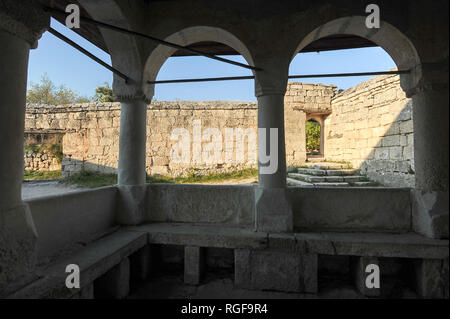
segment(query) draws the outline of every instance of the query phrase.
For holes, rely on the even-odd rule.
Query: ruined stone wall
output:
[[[221,172],[258,166],[256,165],[257,103],[219,101],[215,102],[198,102],[176,101],[174,102],[154,102],[148,106],[147,119],[147,172],[150,176],[154,174],[173,175],[185,175],[195,171]],[[62,161],[63,175],[68,175],[83,169],[111,173],[117,172],[120,125],[120,103],[93,103],[61,106],[27,105],[26,129],[37,132],[50,130],[59,131],[64,134],[62,141],[64,156]],[[178,163],[174,162],[172,149],[179,150],[182,144],[189,154]],[[212,163],[208,161],[208,149],[214,158],[215,149],[219,152],[218,160]],[[180,129],[184,129],[185,137],[178,134]]]
[[[372,179],[385,185],[396,186],[414,186],[414,141],[413,134],[412,101],[406,97],[399,83],[399,76],[388,75],[375,77],[352,88],[342,92],[334,97],[331,102],[332,112],[325,120],[325,157],[331,160],[351,162],[354,167],[360,167],[362,172]]]
[[[332,111],[331,103],[332,97],[337,94],[337,87],[333,85],[313,84],[309,84],[297,82],[289,82],[287,88],[284,101],[285,105],[285,132],[286,150],[287,166],[294,166],[302,165],[306,159],[306,135],[305,128],[308,114],[328,114]]]
[[[57,171],[62,169],[61,162],[60,162],[57,157],[52,154],[46,150],[41,151],[43,152],[30,150],[25,151],[24,160],[24,170],[45,171]]]
[[[293,82],[288,84],[285,100],[285,130],[287,166],[300,166],[306,161],[306,143],[305,128],[307,117],[320,116],[324,121],[324,156],[326,160],[349,161],[372,179],[386,185],[397,186],[412,186],[414,181],[413,134],[411,103],[399,86],[399,76],[380,76],[338,94],[336,86]],[[257,103],[220,101],[196,102],[183,101],[165,102],[156,101],[148,106],[147,119],[147,130],[146,169],[148,174],[185,175],[195,171],[203,172],[222,172],[256,166]],[[84,169],[112,173],[117,172],[120,125],[120,103],[93,103],[59,106],[27,105],[26,130],[36,132],[50,131],[63,134],[62,140],[64,156],[62,162],[63,176]]]

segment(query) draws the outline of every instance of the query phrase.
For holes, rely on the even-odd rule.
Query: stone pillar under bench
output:
[[[184,283],[192,285],[196,285],[200,284],[204,272],[205,266],[205,248],[201,247],[187,246],[185,247],[184,262]]]
[[[258,290],[272,290],[285,292],[310,293],[318,293],[318,254],[302,254],[290,252],[266,250],[235,249],[235,285],[240,288]]]
[[[414,267],[413,267],[415,279],[415,289],[417,293],[421,298],[430,299],[438,299],[449,298],[449,258],[445,259],[424,259],[414,260]]]
[[[146,245],[130,256],[130,275],[132,279],[139,280],[144,280],[149,277],[149,276],[152,271],[152,245]]]
[[[129,258],[124,258],[119,264],[115,266],[111,269],[105,274],[96,280],[95,286],[95,290],[98,291],[98,295],[102,298],[117,299],[122,299],[128,296],[130,289],[130,263]]]
[[[374,273],[374,269],[367,269],[370,271],[366,272],[366,271],[367,266],[372,264],[378,266],[379,271],[380,264],[378,258],[374,257],[359,256],[357,257],[351,257],[351,268],[353,280],[356,287],[359,292],[363,295],[367,297],[379,297],[381,294],[381,278],[378,278],[380,283],[379,288],[371,288],[367,287],[366,283],[366,279]],[[377,275],[381,276],[381,270]]]

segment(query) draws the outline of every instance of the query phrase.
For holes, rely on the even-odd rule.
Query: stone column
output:
[[[119,138],[119,152],[118,185],[140,185],[145,184],[146,180],[145,168],[146,152],[146,121],[147,105],[142,97],[133,99],[127,100],[121,100],[120,140]]]
[[[413,193],[413,224],[414,230],[426,236],[434,238],[448,238],[449,232],[449,138],[449,99],[448,68],[448,64],[436,64],[420,65],[422,76],[417,86],[407,92],[408,97],[412,97],[413,107],[414,136],[415,186]]]
[[[286,182],[286,162],[284,112],[284,95],[286,91],[287,81],[287,70],[280,73],[280,69],[270,73],[270,65],[268,71],[258,74],[256,78],[258,87],[256,94],[258,101],[258,172],[259,181],[258,186],[255,191],[255,212],[256,228],[258,231],[275,232],[288,232],[293,230],[293,224],[292,207],[287,195]],[[264,68],[264,64],[260,67]]]
[[[146,124],[147,104],[144,97],[125,98],[121,98],[121,114],[120,127],[119,150],[118,176],[119,198],[119,204],[117,218],[119,223],[127,225],[135,225],[141,223],[145,209],[146,179]]]
[[[0,101],[0,145],[2,152],[0,159],[0,297],[9,293],[29,281],[34,265],[35,247],[37,235],[28,206],[22,201],[21,188],[23,177],[25,106],[29,50],[36,47],[38,39],[49,24],[49,18],[37,2],[32,1],[26,6],[13,0],[0,2],[0,93],[2,97]]]

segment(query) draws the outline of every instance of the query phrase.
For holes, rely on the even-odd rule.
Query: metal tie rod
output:
[[[385,75],[400,74],[405,74],[410,73],[410,70],[400,70],[398,71],[389,71],[371,72],[349,73],[323,74],[301,75],[294,75],[288,76],[289,79],[306,78],[314,78],[337,77],[342,77],[365,76]],[[163,84],[176,83],[199,82],[227,81],[234,80],[244,80],[255,79],[255,76],[239,76],[235,77],[227,77],[205,78],[181,79],[170,80],[166,80],[148,81],[147,84]]]
[[[118,32],[136,36],[142,37],[146,39],[151,40],[162,45],[171,47],[205,57],[226,63],[238,66],[256,71],[261,71],[262,69],[257,67],[244,64],[203,52],[183,46],[156,38],[145,34],[129,30],[109,24],[98,21],[85,17],[80,17],[80,20],[85,22]],[[58,9],[49,7],[45,7],[46,10],[51,12],[55,14],[66,16],[67,14],[66,12]]]
[[[48,31],[55,36],[73,47],[79,51],[92,59],[104,67],[116,74],[120,77],[122,78],[128,83],[130,82],[130,78],[122,73],[118,70],[109,65],[88,51],[76,43],[60,33],[54,29],[50,27]]]

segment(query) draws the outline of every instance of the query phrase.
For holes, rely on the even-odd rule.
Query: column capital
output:
[[[38,40],[50,25],[50,14],[44,10],[42,4],[36,0],[28,0],[25,6],[22,1],[12,0],[0,0],[0,29],[5,31],[24,40],[30,44],[31,48],[36,48]]]
[[[115,93],[116,97],[116,99],[118,102],[125,103],[137,102],[142,101],[148,104],[149,103],[151,102],[152,98],[153,97],[149,97],[149,99],[145,94],[141,93],[133,94],[126,95],[118,93]]]
[[[127,83],[122,79],[121,79],[114,75],[113,90],[117,100],[122,103],[126,103],[137,102],[142,101],[148,104],[151,103],[153,96],[153,91],[148,89],[150,88],[147,85],[142,88],[142,83],[139,83],[133,80]]]

